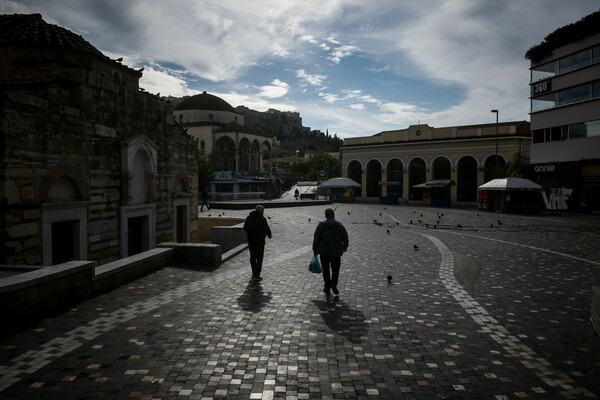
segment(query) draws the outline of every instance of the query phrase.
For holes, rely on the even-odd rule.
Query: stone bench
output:
[[[207,268],[212,269],[216,268],[221,264],[223,252],[222,248],[219,244],[199,243],[188,243],[164,242],[159,244],[158,243],[158,248],[171,248],[174,252],[174,260],[183,263],[200,268]]]
[[[24,325],[48,314],[62,310],[69,306],[87,298],[91,295],[91,284],[96,263],[92,261],[70,261],[65,263],[41,268],[0,279],[0,312],[2,316],[3,326],[2,334],[9,334]]]
[[[232,226],[216,226],[212,227],[211,232],[211,242],[222,246],[224,253],[244,243],[247,243],[247,235],[243,228],[243,223]]]
[[[167,265],[173,260],[174,248],[155,248],[150,250],[96,267],[93,279],[93,294],[106,291],[126,282],[136,279],[141,276],[145,275],[152,271]]]

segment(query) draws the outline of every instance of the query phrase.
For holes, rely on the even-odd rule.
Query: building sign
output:
[[[549,92],[552,90],[551,79],[547,79],[547,80],[536,82],[533,86],[533,94],[534,96],[545,93]]]

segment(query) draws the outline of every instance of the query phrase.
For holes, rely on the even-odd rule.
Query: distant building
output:
[[[496,136],[496,124],[490,124],[436,128],[425,125],[414,125],[402,130],[386,131],[371,136],[350,138],[346,138],[340,150],[343,176],[350,178],[363,186],[355,191],[357,197],[369,198],[392,197],[408,200],[423,201],[424,189],[418,186],[435,180],[439,190],[446,192],[444,199],[453,202],[462,202],[475,204],[477,200],[477,188],[491,178],[485,176],[486,166],[495,164],[497,146],[498,152],[498,166],[511,162],[527,163],[531,138],[529,121],[499,122]]]
[[[190,135],[198,140],[198,147],[212,163],[213,173],[210,182],[210,193],[215,200],[235,198],[252,197],[270,198],[273,194],[275,181],[271,178],[271,167],[269,162],[262,170],[264,154],[269,161],[272,153],[273,137],[262,132],[244,127],[244,116],[236,112],[234,108],[224,100],[216,96],[204,92],[185,99],[175,106],[173,113],[174,118]]]
[[[174,127],[171,107],[153,95],[141,92],[139,86],[140,72],[107,57],[80,36],[63,28],[46,23],[39,14],[29,15],[0,15],[0,238],[0,264],[53,265],[72,260],[93,260],[101,264],[154,248],[157,243],[165,241],[189,241],[195,239],[198,227],[197,142],[178,127]]]
[[[291,172],[291,167],[296,164],[304,163],[305,159],[302,157],[278,157],[271,160],[272,167],[272,171],[274,175],[286,174]]]
[[[600,10],[573,24],[560,28],[547,37],[545,41],[529,50],[527,56],[531,61],[531,78],[530,82],[532,143],[531,152],[531,163],[526,170],[526,176],[542,185],[545,204],[550,209],[600,210]]]
[[[304,154],[304,160],[308,162],[312,157],[314,157],[317,152],[313,151],[305,151]],[[327,152],[324,154],[326,154],[334,158],[335,159],[339,159],[340,155],[340,152]]]

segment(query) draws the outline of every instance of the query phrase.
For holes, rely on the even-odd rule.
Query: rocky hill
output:
[[[234,109],[244,116],[244,122],[246,126],[252,129],[260,128],[265,133],[272,135],[278,139],[280,143],[280,151],[294,154],[297,150],[302,154],[307,150],[330,152],[338,151],[344,141],[336,136],[338,135],[330,136],[328,132],[324,133],[319,130],[312,130],[308,127],[302,126],[302,118],[298,112],[284,112],[273,109],[263,112],[252,110],[244,106],[239,106]]]

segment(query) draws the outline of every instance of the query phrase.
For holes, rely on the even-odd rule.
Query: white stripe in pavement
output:
[[[580,261],[588,263],[594,265],[599,265],[600,267],[600,262],[595,261],[575,256],[568,254],[555,251],[548,249],[512,242],[499,239],[492,238],[475,235],[468,234],[459,232],[444,232],[448,233],[476,238],[483,240],[495,241],[506,244],[511,245],[527,248],[538,251],[546,252],[563,257],[570,258]]]
[[[210,277],[185,285],[151,298],[135,303],[111,313],[104,313],[97,319],[65,333],[65,337],[56,337],[41,345],[38,349],[28,351],[12,359],[10,365],[0,365],[0,393],[30,374],[32,374],[57,359],[67,354],[99,336],[113,329],[118,325],[149,312],[190,294],[214,285],[215,281],[231,279],[231,275],[219,277],[218,273],[214,278]],[[312,246],[306,246],[281,254],[265,263],[264,266],[274,265],[308,253],[312,253]],[[239,274],[246,273],[243,269]]]
[[[527,368],[533,370],[534,374],[551,387],[560,387],[559,393],[566,397],[578,396],[595,397],[593,393],[582,387],[576,388],[572,386],[575,382],[564,373],[554,368],[550,362],[539,356],[530,348],[513,335],[493,317],[472,297],[467,293],[454,277],[454,259],[448,248],[438,239],[432,236],[418,233],[433,242],[441,254],[441,260],[439,276],[444,285],[461,306],[483,330],[495,341],[499,344],[513,357],[518,360]]]

